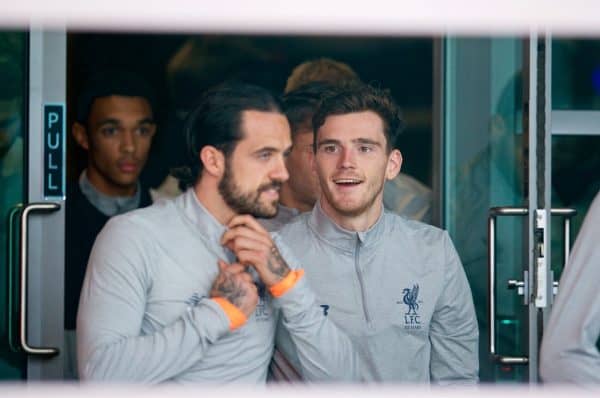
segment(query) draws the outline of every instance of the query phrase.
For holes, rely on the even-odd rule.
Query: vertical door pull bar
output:
[[[505,364],[518,364],[525,365],[529,362],[527,357],[515,357],[499,355],[496,351],[495,286],[495,270],[496,266],[495,251],[496,229],[496,220],[497,216],[524,216],[528,215],[528,209],[521,207],[494,207],[489,210],[488,221],[488,273],[489,299],[488,303],[489,331],[489,347],[490,353],[494,362]],[[564,236],[565,264],[568,257],[570,246],[570,218],[576,214],[576,210],[567,208],[551,209],[551,216],[561,216],[565,218],[564,224]],[[519,281],[513,280],[509,281],[509,288],[516,288],[519,294],[523,294],[523,301],[526,306],[529,302],[529,287],[527,283],[528,278],[526,274],[523,281]]]
[[[554,215],[563,217],[563,252],[564,256],[563,259],[563,271],[567,265],[570,253],[571,218],[577,214],[577,210],[569,208],[558,208],[556,209],[551,209],[551,215],[555,216]],[[553,280],[553,295],[556,295],[558,291],[559,282]]]
[[[489,320],[489,348],[492,360],[496,363],[518,365],[526,365],[529,361],[528,357],[521,357],[505,356],[499,355],[496,351],[496,345],[495,290],[495,273],[496,263],[495,254],[496,216],[526,216],[529,209],[520,207],[494,207],[489,210],[488,221],[488,274],[489,298],[488,302]],[[525,283],[518,287],[519,282],[515,280],[515,287],[525,288]],[[524,300],[527,300],[529,293],[524,290]]]
[[[53,356],[59,353],[58,348],[33,347],[28,344],[27,339],[27,288],[28,266],[27,260],[28,246],[28,223],[29,215],[34,212],[53,212],[60,209],[60,204],[51,202],[44,202],[42,203],[31,203],[26,205],[23,209],[21,219],[20,244],[20,257],[19,261],[20,267],[20,339],[21,350],[30,355],[47,356]]]

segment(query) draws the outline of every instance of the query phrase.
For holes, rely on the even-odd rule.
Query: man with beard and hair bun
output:
[[[385,181],[394,178],[401,169],[402,155],[393,145],[402,125],[398,110],[388,92],[367,85],[357,84],[340,90],[337,94],[323,99],[313,118],[314,138],[314,164],[321,188],[319,200],[311,212],[302,214],[278,231],[302,262],[308,279],[326,316],[348,333],[358,351],[360,379],[368,381],[427,382],[438,384],[475,383],[478,378],[478,329],[470,289],[460,261],[447,233],[434,227],[398,216],[384,209],[383,192]],[[278,335],[278,346],[295,365],[294,353],[284,333]]]
[[[167,382],[185,383],[196,382],[226,383],[231,382],[264,383],[273,349],[275,328],[279,317],[290,333],[309,380],[338,380],[355,378],[358,371],[357,358],[350,341],[321,311],[297,261],[276,234],[272,236],[253,218],[276,216],[280,186],[288,177],[284,159],[291,145],[289,126],[277,100],[267,90],[251,85],[228,83],[207,91],[196,108],[190,113],[186,126],[187,145],[190,158],[190,188],[178,197],[110,220],[100,234],[93,248],[81,296],[77,324],[79,371],[83,379],[154,383]]]

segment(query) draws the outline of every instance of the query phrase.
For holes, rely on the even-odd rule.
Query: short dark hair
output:
[[[382,120],[387,144],[387,150],[390,151],[395,147],[396,139],[401,132],[404,126],[399,109],[388,90],[377,88],[367,84],[358,83],[344,86],[334,95],[324,98],[316,112],[313,118],[314,139],[314,147],[315,153],[317,148],[317,134],[320,127],[324,124],[327,117],[333,115],[341,115],[358,112],[369,111],[375,112]]]
[[[189,186],[195,182],[203,167],[202,163],[198,160],[198,155],[204,146],[211,145],[222,151],[227,158],[232,153],[239,140],[243,138],[243,132],[241,127],[242,119],[242,112],[252,110],[257,111],[283,113],[280,101],[268,90],[258,86],[236,82],[227,82],[207,90],[201,97],[197,104],[187,117],[184,128],[188,159],[187,175],[182,175],[178,170],[177,177],[184,179],[184,183]]]
[[[333,95],[337,92],[338,88],[331,83],[319,81],[306,84],[286,94],[282,98],[282,102],[283,110],[287,118],[290,125],[292,136],[303,130],[308,130],[312,132],[312,119],[323,98]]]
[[[83,85],[78,97],[76,115],[76,120],[86,126],[91,109],[94,102],[97,98],[112,96],[139,97],[146,99],[154,113],[155,107],[155,95],[153,89],[137,74],[132,73],[128,71],[116,70],[104,70],[96,72],[89,76]]]

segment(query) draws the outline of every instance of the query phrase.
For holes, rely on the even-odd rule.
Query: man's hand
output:
[[[243,265],[235,263],[230,265],[219,259],[219,264],[220,271],[212,285],[210,293],[210,297],[221,297],[226,299],[244,313],[246,317],[250,317],[256,308],[258,301],[258,293],[257,288],[253,281],[251,276]]]
[[[240,215],[233,218],[228,224],[229,230],[225,232],[220,243],[230,249],[236,256],[238,261],[243,264],[252,266],[257,272],[262,281],[267,287],[271,287],[279,282],[290,272],[290,268],[280,254],[270,235],[252,216],[246,215]]]

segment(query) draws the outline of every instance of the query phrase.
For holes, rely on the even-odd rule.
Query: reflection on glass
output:
[[[6,343],[8,339],[8,329],[7,321],[12,312],[7,310],[8,274],[7,254],[9,247],[7,232],[7,215],[12,208],[23,200],[23,124],[24,90],[23,77],[25,53],[25,34],[20,33],[0,32],[0,241],[2,245],[0,261],[0,326],[0,379],[13,379],[22,378],[22,357],[11,352]]]
[[[471,285],[480,328],[480,377],[482,381],[520,381],[525,377],[524,368],[494,365],[490,361],[488,351],[489,330],[487,305],[488,299],[487,262],[487,221],[489,208],[499,206],[521,206],[525,203],[523,195],[523,139],[521,106],[522,100],[522,48],[520,40],[506,39],[446,39],[445,84],[445,139],[446,163],[444,168],[445,218],[444,223],[455,243]],[[526,355],[525,346],[521,343],[524,322],[521,298],[515,291],[506,289],[508,279],[522,279],[522,231],[524,219],[516,217],[499,217],[497,223],[496,260],[496,333],[497,351],[504,355]]]

